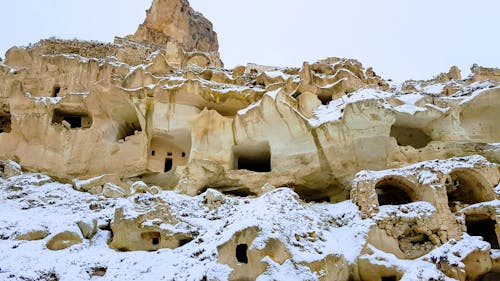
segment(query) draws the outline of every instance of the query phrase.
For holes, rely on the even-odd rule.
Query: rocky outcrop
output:
[[[473,65],[470,77],[463,77],[457,66],[426,81],[410,80],[398,85],[377,75],[374,70],[353,59],[331,58],[305,63],[300,67],[277,67],[254,64],[224,70],[218,54],[217,36],[204,16],[193,11],[186,0],[154,0],[145,20],[134,35],[107,43],[46,39],[32,45],[10,49],[0,67],[0,250],[4,254],[0,279],[40,280],[49,275],[77,281],[107,274],[121,280],[283,280],[293,275],[298,280],[445,280],[450,277],[460,281],[493,278],[500,269],[500,132],[498,121],[500,102],[500,70]],[[46,269],[40,260],[40,250],[58,261],[58,267]],[[27,263],[25,267],[9,261],[10,257]],[[36,274],[24,276],[26,268],[35,268]],[[94,252],[98,261],[81,259]],[[153,251],[149,253],[121,253],[130,251]]]
[[[147,11],[146,20],[138,28],[134,35],[128,36],[129,39],[140,42],[143,41],[164,44],[174,41],[180,42],[186,51],[218,52],[218,42],[217,35],[213,29],[212,23],[201,14],[193,10],[190,6],[188,0],[154,0],[151,7]]]
[[[116,209],[113,222],[111,224],[111,228],[113,232],[113,237],[109,246],[120,251],[135,251],[139,250],[150,251],[166,248],[174,249],[188,243],[194,239],[193,234],[179,230],[173,230],[175,225],[179,223],[178,219],[172,215],[167,205],[160,201],[155,202],[151,201],[143,206],[125,207]],[[130,215],[129,213],[136,214],[141,211],[140,215]]]

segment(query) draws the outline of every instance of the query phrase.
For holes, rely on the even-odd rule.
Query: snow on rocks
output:
[[[125,198],[111,198],[75,191],[70,185],[44,181],[35,174],[27,174],[6,180],[0,187],[0,215],[1,235],[7,239],[0,246],[0,251],[7,253],[0,258],[1,265],[0,278],[4,279],[11,275],[26,278],[38,278],[44,274],[54,274],[61,280],[87,280],[92,274],[125,280],[146,279],[200,280],[204,278],[223,280],[237,276],[235,272],[253,269],[256,280],[267,280],[288,274],[299,280],[327,280],[328,276],[338,276],[338,280],[346,280],[354,269],[363,276],[363,266],[391,268],[403,280],[427,280],[431,278],[449,280],[436,266],[433,257],[439,254],[433,251],[423,258],[412,261],[401,260],[366,243],[370,230],[377,222],[388,218],[415,219],[433,215],[436,209],[427,202],[417,202],[400,206],[384,206],[373,219],[362,219],[358,207],[349,201],[333,204],[304,204],[292,190],[285,188],[272,189],[258,198],[244,198],[228,196],[210,189],[195,198],[169,191],[161,191],[156,195],[141,193]],[[166,236],[155,236],[163,231],[177,235],[178,243],[172,247],[160,247],[146,251],[121,252],[110,249],[107,242],[121,235],[131,234],[128,229],[116,230],[112,236],[105,225],[110,222],[115,223],[124,219],[134,221],[140,217],[144,218],[137,231],[138,242],[154,244]],[[233,250],[245,241],[247,247],[246,258],[251,259],[248,264],[237,262]],[[16,233],[27,233],[37,228],[46,232],[30,241],[15,240]],[[484,252],[485,242],[467,243],[467,251],[462,251],[464,257],[475,250]],[[89,209],[90,204],[100,203],[100,208]],[[282,249],[283,256],[276,256],[276,249]],[[123,215],[116,217],[116,210],[122,210]],[[474,163],[474,157],[464,162]],[[47,251],[46,246],[59,251]],[[80,230],[87,239],[83,241]],[[21,184],[20,189],[11,189]]]

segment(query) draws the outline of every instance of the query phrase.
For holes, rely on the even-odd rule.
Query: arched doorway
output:
[[[415,197],[413,189],[413,185],[405,179],[401,177],[397,176],[390,176],[382,179],[376,184],[375,188],[377,195],[378,201],[380,206],[385,205],[398,205],[407,204],[413,202]]]
[[[453,210],[458,210],[465,206],[482,202],[493,200],[495,199],[491,192],[488,192],[488,182],[482,175],[475,171],[470,169],[457,169],[451,173],[445,182],[449,206]]]

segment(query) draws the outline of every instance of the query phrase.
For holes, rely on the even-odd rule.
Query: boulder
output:
[[[17,176],[22,174],[21,166],[17,163],[11,160],[0,160],[0,177],[4,178],[5,179],[15,176]]]
[[[134,182],[131,186],[131,194],[137,194],[149,192],[148,191],[149,188],[148,185],[141,181],[136,181],[138,182]]]
[[[22,233],[16,235],[16,240],[24,240],[28,241],[41,240],[48,236],[51,233],[47,230],[43,229],[44,230],[32,230]]]
[[[117,185],[110,183],[105,183],[104,185],[102,194],[106,197],[109,198],[122,198],[127,196],[127,191],[121,187]]]
[[[72,181],[74,189],[78,191],[82,191],[87,192],[93,188],[98,186],[102,186],[106,183],[112,183],[116,185],[123,185],[123,184],[119,176],[115,174],[106,174],[100,176],[82,180],[80,179],[73,179]]]
[[[74,245],[82,243],[82,239],[80,235],[74,232],[70,231],[66,231],[58,234],[54,236],[47,242],[46,247],[51,250],[56,251],[65,249]]]
[[[96,218],[89,221],[78,221],[77,224],[82,234],[85,239],[92,239],[93,237],[97,232],[98,227]]]

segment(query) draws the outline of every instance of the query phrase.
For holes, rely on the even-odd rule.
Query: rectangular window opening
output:
[[[90,116],[86,113],[67,112],[55,109],[53,113],[52,124],[61,124],[67,127],[72,129],[77,128],[84,128],[84,129],[92,127],[92,120]]]

